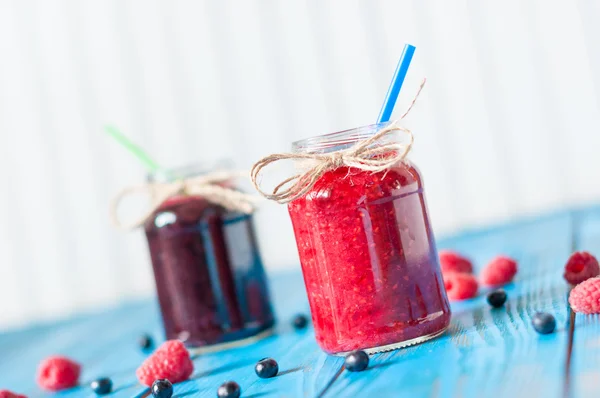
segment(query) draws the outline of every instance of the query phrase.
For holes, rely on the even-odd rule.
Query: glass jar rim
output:
[[[292,143],[292,152],[297,153],[326,153],[346,149],[358,142],[369,138],[376,134],[382,129],[388,126],[392,122],[383,122],[359,127],[307,138]]]
[[[211,163],[191,163],[176,167],[165,169],[160,169],[147,173],[146,178],[147,182],[162,183],[166,183],[198,176],[203,175],[216,170],[225,171],[231,170],[231,161],[224,159]]]

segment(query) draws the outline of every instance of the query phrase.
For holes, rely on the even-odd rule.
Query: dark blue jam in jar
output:
[[[269,296],[266,277],[257,244],[251,215],[229,211],[198,196],[179,195],[170,198],[163,203],[146,222],[144,226],[152,261],[158,297],[167,339],[180,339],[189,347],[198,348],[236,342],[241,344],[268,334],[275,322]]]

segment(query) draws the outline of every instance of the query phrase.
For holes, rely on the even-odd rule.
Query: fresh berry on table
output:
[[[480,279],[481,283],[486,286],[494,286],[507,284],[512,281],[517,272],[517,263],[514,259],[504,256],[497,256],[488,263],[481,272]]]
[[[40,387],[46,390],[53,391],[58,391],[64,389],[73,387],[77,385],[81,370],[81,366],[73,360],[63,356],[55,355],[47,358],[39,364],[37,372],[37,382]]]
[[[137,377],[140,383],[148,387],[152,386],[153,382],[158,379],[167,379],[174,383],[180,382],[188,379],[192,373],[194,368],[193,362],[191,361],[189,353],[182,342],[177,340],[169,340],[164,343],[151,355],[143,362],[136,372]]]
[[[364,370],[368,367],[369,361],[369,356],[363,351],[354,351],[350,353],[345,357],[344,365],[345,369],[351,372],[359,372]]]
[[[464,300],[472,298],[477,295],[478,287],[478,283],[476,278],[472,274],[452,272],[443,275],[444,283],[448,298],[452,301]]]
[[[152,396],[155,398],[171,398],[173,394],[173,385],[169,380],[165,379],[160,379],[153,382],[151,389]]]
[[[110,393],[112,390],[112,380],[109,378],[100,378],[91,382],[90,386],[93,391],[98,395],[104,395]]]
[[[227,381],[220,386],[217,391],[217,398],[239,398],[241,394],[241,389],[238,383],[234,381]]]
[[[139,341],[138,340],[139,345],[142,350],[146,350],[150,349],[155,345],[151,336],[147,334],[143,334],[145,335],[140,336]]]
[[[596,314],[600,313],[600,278],[591,278],[574,287],[571,291],[569,297],[569,303],[574,312],[587,314]]]
[[[473,273],[473,266],[471,261],[467,258],[454,251],[450,250],[440,250],[439,255],[440,264],[442,273],[454,272],[467,273]]]
[[[563,276],[567,282],[573,285],[576,285],[590,278],[598,276],[600,273],[600,267],[596,258],[588,252],[576,252],[571,255],[566,264]]]
[[[28,398],[24,395],[18,394],[10,391],[8,390],[0,390],[0,398]]]
[[[498,289],[488,294],[487,299],[487,303],[488,301],[489,305],[495,308],[499,308],[503,306],[507,300],[507,296],[506,292],[502,289]]]
[[[271,378],[277,375],[279,368],[278,363],[274,359],[270,358],[266,358],[259,360],[255,367],[255,371],[258,377],[263,378]]]
[[[297,330],[305,329],[308,324],[308,318],[303,314],[299,314],[294,317],[293,322],[293,327]]]
[[[532,318],[532,324],[534,328],[538,333],[543,334],[550,334],[555,330],[556,326],[556,321],[553,315],[547,313],[537,312]]]

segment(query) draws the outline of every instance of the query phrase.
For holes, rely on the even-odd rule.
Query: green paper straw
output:
[[[105,130],[107,134],[113,138],[122,146],[126,149],[135,157],[140,161],[149,172],[153,173],[163,169],[157,162],[156,162],[140,147],[131,141],[116,128],[113,126],[105,126]]]

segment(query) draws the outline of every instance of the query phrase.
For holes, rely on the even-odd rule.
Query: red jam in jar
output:
[[[214,349],[253,340],[269,331],[274,326],[274,318],[269,298],[266,277],[258,250],[251,215],[232,212],[199,196],[179,195],[166,200],[146,222],[144,226],[149,246],[164,327],[167,339],[180,339],[193,348],[209,346]],[[191,176],[199,173],[188,170],[180,170],[171,174],[179,176]]]
[[[296,239],[317,340],[323,350],[332,354],[341,354],[360,348],[370,353],[389,350],[425,341],[444,332],[450,322],[450,310],[439,266],[435,242],[427,211],[421,175],[414,165],[405,160],[382,172],[373,173],[355,168],[341,167],[324,173],[306,195],[288,204]],[[295,152],[310,153],[324,153],[346,148],[377,133],[385,125],[375,125],[295,142],[293,148]],[[381,140],[399,140],[399,136],[393,134]]]

